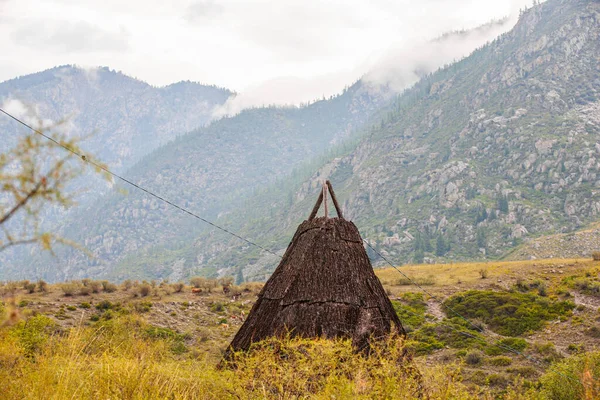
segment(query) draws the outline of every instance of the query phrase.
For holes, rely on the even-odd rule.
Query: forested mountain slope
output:
[[[417,261],[499,258],[528,238],[553,233],[573,231],[597,219],[600,211],[600,2],[550,0],[524,12],[514,29],[465,59],[425,78],[398,98],[393,108],[358,146],[321,167],[313,176],[273,201],[274,195],[258,197],[251,206],[230,217],[229,224],[260,243],[283,250],[298,223],[307,217],[322,180],[330,178],[343,204],[346,217],[353,220],[373,245],[397,263]],[[215,240],[205,236],[198,239],[194,254],[206,272],[249,276],[272,269],[278,260],[270,255],[240,248],[235,240],[218,234]],[[293,196],[292,207],[286,206],[288,196]]]
[[[225,118],[181,136],[145,157],[126,172],[128,178],[206,218],[215,219],[221,213],[244,206],[245,199],[283,176],[287,176],[306,160],[324,154],[337,143],[348,139],[352,133],[366,122],[371,114],[388,102],[389,97],[384,90],[372,88],[358,81],[338,96],[301,107],[271,107],[246,110],[231,118]],[[116,190],[92,204],[82,207],[66,221],[61,231],[64,236],[81,244],[94,253],[95,259],[90,259],[78,251],[66,248],[56,256],[33,254],[20,260],[8,260],[4,267],[9,276],[35,274],[52,280],[81,275],[104,276],[111,273],[117,264],[129,256],[139,260],[139,253],[153,248],[153,261],[140,267],[149,271],[129,271],[143,275],[164,274],[160,261],[168,253],[190,243],[206,226],[194,219],[130,187],[122,187],[128,191],[126,195]]]

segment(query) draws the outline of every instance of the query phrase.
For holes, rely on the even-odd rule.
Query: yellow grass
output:
[[[590,259],[550,259],[546,260],[505,261],[465,263],[407,265],[397,267],[407,276],[429,290],[436,292],[458,289],[471,288],[478,285],[489,285],[502,283],[513,284],[518,279],[548,278],[552,282],[557,281],[570,273],[594,270],[599,265]],[[420,291],[417,287],[407,282],[405,277],[393,268],[376,269],[376,274],[384,285],[400,292],[409,291]],[[482,279],[481,271],[485,271],[486,278]]]

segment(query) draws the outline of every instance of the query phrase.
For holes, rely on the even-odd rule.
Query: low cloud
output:
[[[74,125],[70,119],[66,119],[58,122],[51,119],[39,117],[41,114],[38,105],[26,103],[18,99],[12,98],[7,98],[1,104],[1,108],[11,115],[27,124],[33,128],[42,131],[51,130],[58,133],[64,134],[68,134],[73,131]]]
[[[495,21],[475,29],[450,33],[442,36],[436,40],[415,42],[409,45],[400,45],[392,49],[381,58],[374,68],[365,75],[364,80],[376,85],[388,85],[394,90],[398,92],[416,83],[424,75],[430,73],[445,65],[450,64],[467,56],[476,49],[491,41],[514,26],[515,21],[512,17],[499,21]]]
[[[269,80],[259,85],[253,86],[241,93],[231,97],[221,106],[217,107],[212,113],[215,118],[235,115],[245,109],[272,105],[283,106],[295,106],[309,103],[322,98],[327,98],[338,93],[340,89],[356,80],[357,71],[349,70],[336,73],[323,75],[309,79],[305,79],[293,77],[281,77]]]
[[[186,20],[191,23],[202,22],[216,17],[221,15],[224,11],[224,7],[212,0],[204,0],[202,1],[197,1],[189,5],[186,10],[185,17]]]
[[[126,52],[129,48],[129,34],[126,29],[122,27],[117,31],[109,31],[84,21],[73,22],[65,21],[36,21],[13,32],[11,37],[15,43],[35,49],[45,49],[66,53],[111,52]]]

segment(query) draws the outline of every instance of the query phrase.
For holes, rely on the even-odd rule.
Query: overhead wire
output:
[[[84,155],[76,151],[28,124],[4,110],[0,107],[0,112],[34,132],[42,136],[75,155],[85,162],[105,172],[111,176],[120,180],[169,205],[207,224],[232,236],[246,243],[282,259],[282,256],[250,240],[196,214],[189,210],[163,197],[110,170],[106,167],[91,160]],[[367,240],[363,239],[367,246],[393,268],[422,291],[441,305],[466,322],[482,335],[485,331],[449,306],[445,304],[415,281],[408,276],[393,264],[370,244]],[[514,348],[501,344],[495,343],[494,345],[505,349],[521,356],[537,364],[541,363],[540,362]],[[449,325],[445,324],[444,325],[462,334],[475,338],[477,337],[467,332],[462,332]],[[580,384],[583,384],[578,380],[567,376],[558,371],[554,371],[566,378],[574,380]],[[255,276],[267,275],[268,274],[258,274]]]
[[[44,137],[59,146],[77,156],[83,161],[136,188],[144,192],[148,195],[166,203],[167,204],[205,223],[238,239],[280,258],[282,257],[274,252],[244,237],[216,224],[169,200],[161,196],[108,169],[108,168],[91,160],[82,154],[65,145],[52,137],[47,135],[4,110],[5,109],[0,108],[0,112],[26,127],[36,133]]]

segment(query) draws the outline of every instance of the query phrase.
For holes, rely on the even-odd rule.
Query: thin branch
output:
[[[61,160],[57,162],[55,166],[44,176],[38,182],[31,191],[28,192],[26,196],[19,201],[10,211],[0,218],[0,225],[4,224],[7,220],[13,216],[17,211],[26,205],[29,200],[37,194],[42,186],[47,185],[49,179],[56,171],[60,170],[68,157],[66,157]]]
[[[39,241],[39,238],[34,238],[30,239],[25,239],[13,241],[9,241],[9,242],[3,245],[0,245],[0,252],[4,251],[6,249],[15,245],[28,244],[30,244],[35,243]]]
[[[11,217],[29,201],[40,189],[44,182],[43,180],[40,180],[32,190],[22,199],[6,214],[0,218],[0,226],[4,223]]]

